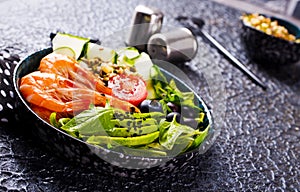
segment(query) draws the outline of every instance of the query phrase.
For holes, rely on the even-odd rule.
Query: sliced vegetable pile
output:
[[[175,155],[198,147],[207,136],[210,126],[206,112],[195,96],[193,92],[183,92],[178,89],[174,80],[168,80],[156,65],[152,64],[151,60],[147,54],[138,52],[135,48],[130,47],[119,50],[114,50],[89,42],[89,39],[58,33],[52,41],[53,52],[41,60],[39,70],[25,76],[21,79],[20,89],[24,97],[38,115],[56,127],[77,138],[91,144],[134,155],[148,156],[160,156]]]

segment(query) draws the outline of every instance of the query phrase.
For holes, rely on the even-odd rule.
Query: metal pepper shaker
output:
[[[142,51],[146,51],[147,49],[147,43],[150,37],[154,34],[160,32],[162,26],[163,18],[163,13],[159,10],[155,8],[152,8],[141,5],[140,5],[135,8],[135,12],[132,19],[132,25],[129,31],[129,33],[126,41],[125,42],[127,46],[133,46],[137,48],[138,50]]]
[[[196,54],[197,53],[198,45],[197,41],[195,37],[189,29],[185,28],[178,28],[171,31],[164,33],[159,33],[152,35],[148,42],[147,50],[152,59],[157,59],[166,61],[179,62],[191,60]]]

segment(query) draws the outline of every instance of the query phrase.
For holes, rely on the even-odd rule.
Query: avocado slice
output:
[[[92,136],[88,138],[86,142],[91,144],[98,145],[105,144],[105,145],[109,144],[113,145],[117,144],[127,146],[135,146],[146,145],[155,141],[159,136],[159,131],[157,131],[152,133],[140,136],[134,137],[119,137],[101,136]]]
[[[107,134],[110,136],[117,137],[130,137],[134,136],[143,135],[147,134],[152,133],[158,130],[158,125],[148,125],[150,126],[145,126],[138,128],[118,128],[116,127],[108,131],[107,130]]]

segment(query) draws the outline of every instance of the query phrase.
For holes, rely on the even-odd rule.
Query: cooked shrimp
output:
[[[40,71],[36,71],[25,76],[21,79],[20,90],[26,101],[30,103],[38,106],[43,107],[52,111],[61,112],[70,112],[84,109],[88,107],[89,103],[87,100],[71,100],[63,94],[58,92],[59,88],[84,88],[84,85],[79,84],[61,76],[50,73],[41,73]]]
[[[77,61],[72,58],[65,55],[60,54],[56,53],[52,52],[54,53],[49,54],[42,59],[40,63],[39,70],[42,72],[54,73],[77,82],[79,82],[87,86],[91,89],[96,89],[98,92],[106,94],[111,95],[112,92],[110,88],[109,88],[98,78],[91,72],[81,67],[80,66],[77,62]]]
[[[131,112],[140,113],[140,112],[139,108],[138,108],[132,104],[126,101],[121,100],[117,98],[111,96],[107,96],[107,97],[109,101],[110,105],[111,106],[115,108],[121,109],[125,111]]]
[[[30,105],[31,109],[41,118],[48,122],[49,122],[49,118],[51,114],[53,111],[50,110],[45,108],[34,105]],[[63,118],[66,117],[70,117],[70,119],[73,115],[73,114],[71,115],[65,112],[66,113],[62,112],[64,113],[58,113],[57,111],[56,115],[57,119]]]
[[[140,111],[137,107],[126,101],[121,100],[117,98],[107,95],[100,94],[99,92],[90,89],[86,89],[76,88],[75,89],[71,88],[61,88],[56,90],[58,91],[56,92],[63,94],[64,96],[74,100],[83,99],[89,100],[92,103],[97,106],[104,106],[106,105],[106,101],[108,101],[110,106],[121,109],[125,111],[132,112],[140,112]]]
[[[89,88],[82,84],[52,73],[44,73],[37,71],[24,76],[21,80],[20,86],[20,90],[26,101],[30,103],[39,107],[42,107],[48,110],[58,112],[67,112],[69,113],[81,111],[87,109],[91,103],[97,106],[105,106],[107,99],[112,106],[122,109],[126,111],[130,111],[139,112],[139,109],[127,102],[114,98],[107,96]]]

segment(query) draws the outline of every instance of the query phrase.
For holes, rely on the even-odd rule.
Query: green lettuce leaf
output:
[[[181,145],[182,145],[184,149],[187,145],[188,146],[193,139],[193,136],[196,135],[200,134],[200,130],[196,130],[188,126],[184,125],[182,125],[176,122],[176,117],[174,117],[172,121],[172,122],[165,121],[161,122],[160,127],[159,126],[160,132],[159,141],[162,146],[169,150],[172,150],[176,142]],[[180,142],[177,142],[177,141],[180,136],[190,137],[189,138],[191,139],[182,139],[182,141],[186,141],[184,143]]]
[[[199,111],[203,111],[202,109],[198,107],[195,103],[195,94],[192,92],[183,92],[179,90],[174,79],[171,79],[169,83],[164,75],[156,65],[152,65],[154,66],[151,69],[151,73],[150,73],[152,81],[152,85],[156,94],[158,98],[163,100],[162,104],[164,103],[171,102],[179,106],[188,106],[193,108],[197,108]]]
[[[93,107],[89,109],[82,112],[75,116],[68,122],[60,128],[64,130],[74,136],[81,138],[82,136],[95,135],[107,135],[106,130],[108,130],[114,127],[115,123],[112,120],[114,111],[112,109],[99,107]]]

